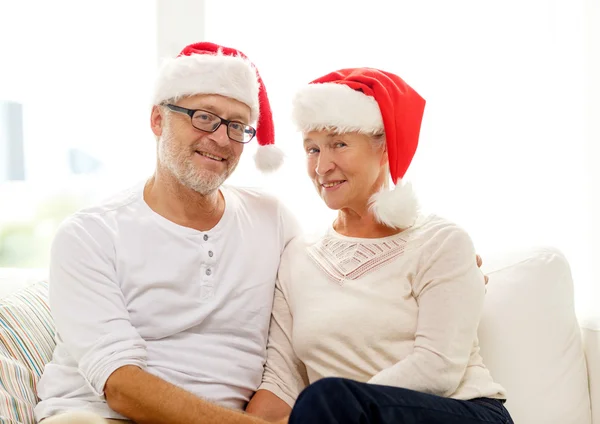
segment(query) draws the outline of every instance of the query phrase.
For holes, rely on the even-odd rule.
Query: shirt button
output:
[[[211,269],[207,269],[206,271],[206,275],[211,275],[212,271],[211,273]]]
[[[203,241],[207,241],[208,239],[208,235],[204,235],[203,239],[205,240]]]
[[[213,257],[213,252],[211,251],[208,252],[209,257]]]

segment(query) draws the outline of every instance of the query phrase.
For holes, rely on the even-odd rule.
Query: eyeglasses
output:
[[[164,105],[173,111],[186,114],[190,117],[192,126],[197,129],[205,132],[214,133],[222,124],[226,124],[228,137],[232,140],[241,143],[247,143],[251,141],[256,134],[256,130],[252,127],[239,121],[233,121],[227,120],[207,111],[196,109],[190,109],[170,104]]]

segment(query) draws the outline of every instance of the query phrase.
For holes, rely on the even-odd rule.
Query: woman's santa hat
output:
[[[200,42],[185,47],[177,57],[166,60],[159,70],[154,93],[153,102],[158,105],[168,100],[200,94],[216,94],[238,100],[250,107],[252,123],[256,122],[256,137],[260,146],[255,156],[256,165],[262,171],[267,172],[277,170],[283,162],[283,152],[274,145],[274,127],[271,108],[264,84],[256,68],[243,53],[235,49],[207,42]]]
[[[415,195],[410,184],[404,183],[402,179],[407,171],[416,151],[425,104],[425,100],[398,76],[391,73],[371,68],[354,68],[335,71],[313,81],[297,93],[293,101],[292,117],[299,130],[305,132],[317,130],[334,130],[340,132],[358,132],[372,135],[385,133],[390,174],[395,187],[392,191],[384,189],[370,198],[371,207],[378,221],[395,228],[406,228],[413,225],[419,213],[419,206]]]

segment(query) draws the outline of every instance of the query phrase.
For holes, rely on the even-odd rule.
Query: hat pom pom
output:
[[[393,228],[407,228],[413,226],[419,214],[419,203],[415,193],[410,183],[403,183],[400,179],[393,190],[383,190],[373,195],[370,200],[370,208],[374,214],[377,221]]]
[[[278,170],[282,166],[284,159],[284,152],[273,144],[268,145],[262,145],[258,147],[257,151],[254,156],[256,166],[260,171],[265,172],[272,172]]]

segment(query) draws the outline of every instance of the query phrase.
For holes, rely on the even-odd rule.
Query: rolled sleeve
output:
[[[146,365],[146,344],[131,323],[125,300],[116,276],[115,244],[113,234],[97,216],[78,214],[62,224],[52,244],[49,274],[49,297],[51,312],[55,322],[58,340],[77,363],[79,371],[96,395],[103,396],[106,382],[110,375],[119,368],[126,365],[133,365],[145,369]]]

